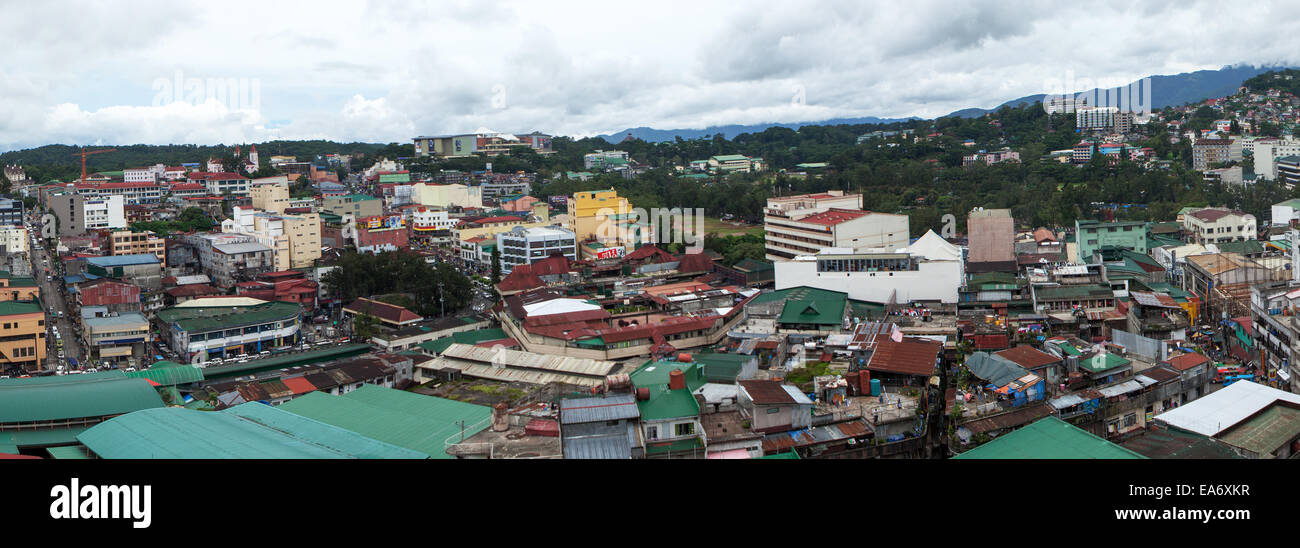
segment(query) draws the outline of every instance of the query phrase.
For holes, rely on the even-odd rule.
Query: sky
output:
[[[640,126],[668,129],[702,128],[710,125],[805,122],[847,117],[936,117],[967,107],[989,108],[1071,79],[1121,83],[1154,74],[1171,74],[1241,64],[1300,64],[1300,37],[1286,23],[1300,19],[1300,2],[1257,2],[1241,9],[1224,9],[1222,2],[936,2],[912,0],[905,2],[759,0],[559,1],[244,1],[128,0],[110,2],[0,0],[0,151],[52,144],[230,144],[282,139],[327,139],[339,141],[409,142],[412,137],[491,129],[502,132],[589,136]]]

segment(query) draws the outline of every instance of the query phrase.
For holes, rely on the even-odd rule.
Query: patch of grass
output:
[[[786,380],[790,383],[800,387],[800,389],[806,392],[811,390],[814,377],[823,376],[829,374],[830,366],[828,362],[813,362],[803,367],[794,369],[786,376]]]

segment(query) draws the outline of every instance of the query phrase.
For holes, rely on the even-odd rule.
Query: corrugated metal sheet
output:
[[[634,394],[619,394],[604,397],[584,398],[560,400],[560,418],[562,424],[567,424],[640,418],[640,414]]]
[[[616,366],[615,362],[556,356],[504,349],[493,350],[489,348],[484,348],[461,344],[453,344],[442,354],[445,356],[470,361],[488,364],[500,364],[507,367],[529,369],[558,373],[604,378]]]
[[[140,371],[128,372],[124,374],[129,378],[144,378],[152,380],[162,385],[170,386],[193,383],[204,380],[202,369],[191,365],[180,365],[169,367],[153,367]]]
[[[567,439],[563,441],[564,458],[569,459],[631,459],[631,446],[625,436],[604,436],[598,437]]]

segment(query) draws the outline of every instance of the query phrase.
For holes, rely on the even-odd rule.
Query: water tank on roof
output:
[[[685,363],[688,363],[692,362],[692,355],[688,353],[679,353],[677,357],[677,361]]]
[[[879,396],[882,392],[882,387],[880,379],[870,379],[870,396]]]

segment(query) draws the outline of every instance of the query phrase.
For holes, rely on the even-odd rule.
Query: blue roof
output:
[[[125,266],[143,264],[157,264],[161,262],[155,254],[133,254],[131,255],[124,255],[97,257],[86,258],[87,263],[102,267]]]

